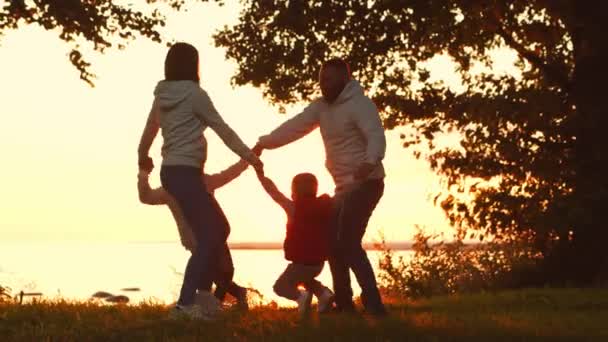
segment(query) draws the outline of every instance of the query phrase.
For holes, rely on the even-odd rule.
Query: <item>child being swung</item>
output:
[[[182,245],[188,250],[193,252],[196,248],[196,240],[193,233],[176,201],[166,190],[161,187],[152,189],[149,183],[149,172],[141,169],[138,174],[138,188],[139,198],[142,203],[150,205],[167,205],[170,209],[177,226]],[[230,294],[237,300],[237,304],[242,308],[247,309],[247,290],[233,282],[234,268],[230,251],[226,242],[220,252],[214,279],[216,286],[215,295],[220,301],[224,300],[226,293]],[[221,208],[213,196],[215,190],[227,184],[241,175],[248,167],[248,162],[241,160],[223,171],[215,174],[203,174],[202,179],[213,199],[213,204],[222,215],[226,231],[226,238],[230,233],[230,226]]]
[[[297,302],[300,314],[305,314],[308,310],[313,294],[317,297],[319,312],[325,312],[332,306],[334,296],[331,290],[315,279],[321,273],[329,252],[329,226],[332,209],[332,199],[327,195],[317,196],[318,183],[316,177],[309,173],[303,173],[295,176],[292,181],[292,199],[288,199],[268,177],[258,175],[261,184],[273,200],[283,208],[287,215],[287,226],[284,244],[285,258],[291,262],[274,284],[274,290],[277,295]],[[305,289],[300,289],[301,285]]]

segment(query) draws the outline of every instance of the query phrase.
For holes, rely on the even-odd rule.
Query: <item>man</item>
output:
[[[385,315],[386,311],[381,300],[373,270],[361,243],[370,217],[383,194],[385,174],[382,163],[386,148],[386,140],[378,111],[374,104],[364,93],[359,83],[351,79],[348,64],[340,59],[333,59],[324,63],[320,71],[319,80],[322,97],[314,101],[299,114],[281,125],[268,135],[260,137],[258,145],[266,149],[274,149],[290,143],[303,137],[318,127],[320,128],[326,152],[326,165],[336,184],[335,204],[331,234],[331,249],[329,262],[332,275],[335,294],[336,309],[340,311],[354,311],[349,269],[352,269],[362,290],[362,300],[367,312],[380,316]]]

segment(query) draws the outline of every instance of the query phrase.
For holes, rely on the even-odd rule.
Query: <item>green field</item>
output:
[[[129,341],[219,341],[223,340],[242,341],[486,341],[557,341],[608,341],[608,290],[568,289],[533,289],[527,290],[444,297],[408,302],[392,303],[389,317],[380,321],[363,315],[331,314],[320,316],[314,314],[307,320],[299,320],[295,309],[275,309],[268,307],[257,307],[246,313],[228,312],[215,322],[185,321],[173,321],[166,319],[168,308],[159,305],[109,306],[92,303],[76,303],[53,301],[25,304],[0,303],[0,341],[85,341],[89,340],[108,341],[112,340]]]

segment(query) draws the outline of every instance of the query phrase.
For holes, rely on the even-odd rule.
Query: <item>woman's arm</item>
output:
[[[150,148],[160,128],[159,115],[159,108],[155,99],[149,114],[143,131],[141,136],[140,141],[138,148],[138,163],[140,168],[147,171],[151,171],[153,167],[152,159],[148,156]]]
[[[200,89],[197,99],[194,104],[194,108],[196,115],[216,133],[228,148],[245,160],[255,168],[258,173],[263,171],[263,164],[259,158],[246,146],[240,138],[226,123],[217,111],[208,95],[204,90]]]

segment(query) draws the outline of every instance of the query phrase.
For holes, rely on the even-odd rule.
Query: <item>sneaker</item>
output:
[[[318,303],[318,312],[321,313],[325,313],[329,312],[335,299],[334,293],[330,290],[329,289],[325,289],[321,295],[317,297]]]
[[[205,318],[209,320],[216,318],[220,314],[221,310],[221,304],[219,300],[210,292],[206,291],[199,291],[195,297],[195,304],[200,307],[200,310]]]
[[[199,319],[204,320],[207,318],[203,314],[198,305],[194,304],[190,305],[176,305],[170,310],[169,314],[169,318],[173,320],[189,319],[193,319],[197,320]]]
[[[248,296],[248,290],[245,288],[240,287],[236,296],[237,303],[237,307],[242,310],[246,311],[249,309]]]
[[[298,299],[296,301],[298,305],[298,311],[301,317],[304,317],[309,311],[312,299],[312,293],[308,291],[304,290],[300,290],[300,295]]]

